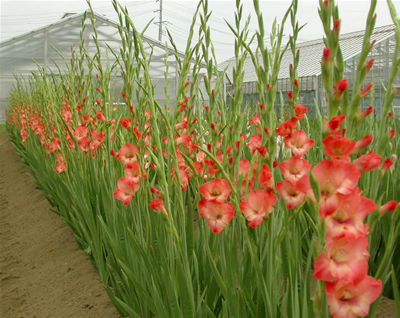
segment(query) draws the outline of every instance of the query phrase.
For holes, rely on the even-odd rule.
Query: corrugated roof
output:
[[[298,77],[317,76],[321,74],[321,67],[320,62],[325,45],[322,39],[309,41],[296,44],[296,48],[300,50],[300,59],[298,67]],[[340,35],[340,44],[343,56],[345,61],[361,53],[364,34],[364,30],[343,34]],[[386,26],[375,28],[370,40],[374,40],[378,43],[394,35],[395,33],[395,25],[390,25]],[[279,74],[279,79],[289,78],[289,65],[293,63],[292,52],[288,48],[283,57],[281,67]],[[257,81],[257,78],[253,64],[250,56],[248,56],[244,64],[245,75],[244,76],[244,82],[253,82]],[[232,69],[235,63],[235,58],[231,58],[220,65],[221,68],[225,68],[228,65],[233,66],[228,68],[228,77],[232,79]]]

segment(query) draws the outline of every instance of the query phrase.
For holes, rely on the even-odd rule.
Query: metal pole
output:
[[[163,11],[162,4],[162,0],[160,0],[160,8],[159,23],[159,35],[158,39],[161,43],[162,39],[162,9]]]

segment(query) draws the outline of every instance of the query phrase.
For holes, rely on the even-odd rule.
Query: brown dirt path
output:
[[[97,272],[83,251],[79,249],[71,230],[65,226],[57,215],[49,210],[50,206],[40,191],[36,190],[34,179],[27,174],[28,170],[23,164],[8,140],[8,136],[4,132],[0,134],[0,317],[5,318],[64,318],[68,317],[79,318],[115,318],[120,317],[108,297],[100,282]]]

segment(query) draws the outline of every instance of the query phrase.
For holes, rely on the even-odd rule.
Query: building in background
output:
[[[319,105],[322,112],[326,112],[325,94],[322,81],[321,70],[321,64],[322,52],[325,47],[323,39],[298,43],[295,47],[300,50],[300,59],[298,67],[298,76],[300,84],[300,92],[299,96],[300,102],[309,108],[311,114],[315,114],[315,104]],[[396,43],[394,25],[379,27],[375,29],[371,37],[371,41],[376,40],[371,53],[369,57],[376,59],[370,73],[365,77],[364,86],[370,82],[374,83],[375,93],[373,105],[377,114],[379,114],[382,103],[382,99],[384,92],[384,87],[389,79],[392,67],[392,59]],[[340,44],[345,64],[345,77],[348,81],[350,93],[355,79],[358,60],[362,49],[364,31],[360,31],[340,35]],[[245,60],[244,71],[245,69],[243,89],[246,101],[253,102],[258,99],[256,87],[257,76],[250,56]],[[289,76],[289,66],[293,61],[292,53],[290,47],[285,53],[283,57],[277,87],[278,94],[283,93],[283,97],[287,100],[287,92],[291,91],[292,87]],[[395,113],[400,117],[400,75],[398,74],[395,80],[395,86],[399,87],[398,92],[393,102]],[[228,76],[232,82],[232,66],[235,65],[235,57],[221,64],[220,67],[224,68],[229,65],[228,70]],[[360,107],[364,109],[370,105],[370,100],[368,96],[362,100]],[[280,102],[280,96],[277,97],[276,107]],[[227,92],[232,91],[232,87],[227,86]]]

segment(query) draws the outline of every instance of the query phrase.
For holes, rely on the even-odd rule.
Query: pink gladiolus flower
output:
[[[96,114],[96,117],[99,122],[105,122],[106,120],[105,116],[104,115],[100,109]],[[100,101],[100,105],[101,107],[101,103]]]
[[[131,145],[133,144],[126,143],[125,145],[121,147],[122,148],[118,151],[117,158],[120,162],[121,161],[126,165],[127,163],[132,162],[137,160],[137,158],[136,158],[139,153],[138,148],[136,145]]]
[[[308,173],[311,167],[310,163],[305,159],[302,158],[298,156],[293,156],[287,160],[282,162],[278,165],[285,179],[293,183],[294,184],[301,178]]]
[[[227,180],[215,178],[212,181],[205,183],[199,187],[199,191],[203,198],[209,201],[222,202],[223,202],[228,198],[231,193],[231,189],[229,184]]]
[[[67,108],[65,108],[61,110],[61,112],[64,122],[69,125],[72,123],[72,115],[71,111]]]
[[[187,129],[188,127],[189,122],[186,120],[184,120],[180,122],[175,125],[175,129],[179,130],[182,129]]]
[[[250,124],[256,126],[261,124],[260,115],[257,115],[251,118],[250,119]]]
[[[259,184],[261,188],[265,188],[270,189],[274,187],[274,184],[273,175],[269,167],[269,166],[264,164],[263,166],[262,164],[261,170],[258,177]]]
[[[228,202],[223,202],[209,201],[205,199],[201,199],[198,204],[200,215],[208,220],[208,224],[213,234],[214,233],[221,233],[223,229],[227,226],[234,216],[235,214],[235,210],[233,204]]]
[[[183,136],[177,136],[175,139],[177,147],[178,146],[182,144],[189,147],[191,145],[192,141],[191,137],[185,134],[181,135]]]
[[[295,116],[295,118],[298,120],[302,120],[307,112],[308,112],[308,108],[303,105],[299,104],[300,105],[294,106]]]
[[[328,241],[327,248],[327,253],[324,252],[319,255],[315,261],[314,266],[314,271],[313,276],[319,280],[326,281],[336,281],[340,279],[346,280],[354,284],[358,283],[364,279],[368,272],[368,265],[367,261],[369,254],[367,250],[368,244],[368,239],[364,236],[362,236],[350,242],[346,238],[342,238]]]
[[[252,153],[254,153],[255,152],[257,148],[261,146],[262,136],[260,135],[254,135],[250,137],[250,140],[248,144],[247,145]]]
[[[356,159],[353,163],[360,172],[362,173],[374,170],[378,168],[381,163],[381,156],[375,154],[373,150],[372,150],[367,154],[363,155]]]
[[[326,283],[325,288],[328,298],[327,302],[330,307],[330,313],[333,318],[356,318],[359,316],[363,317],[368,315],[370,306],[378,297],[382,290],[382,280],[376,280],[368,275],[363,280],[357,284],[353,284],[350,282],[344,280],[340,280],[335,282],[330,282]]]
[[[87,137],[88,133],[88,129],[86,125],[81,125],[77,126],[73,134],[74,136],[78,141],[85,137]]]
[[[292,134],[293,132],[293,131],[297,125],[297,119],[294,117],[289,120],[283,123],[276,129],[276,133],[281,136],[284,137],[286,137]]]
[[[160,196],[156,199],[154,199],[149,203],[149,207],[153,209],[155,212],[159,213],[163,213],[166,215],[168,215],[165,205],[163,204],[161,196]]]
[[[96,132],[96,131],[92,129],[91,134],[92,134],[92,138],[91,147],[93,149],[97,149],[105,140],[105,132]]]
[[[380,207],[379,212],[381,216],[385,215],[387,213],[395,211],[398,205],[398,203],[394,200],[390,200],[392,201],[389,201],[385,204]]]
[[[298,190],[293,183],[287,180],[283,180],[283,181],[278,182],[276,187],[278,192],[285,202],[288,209],[293,209],[298,205],[304,200],[305,194]]]
[[[85,137],[81,138],[78,142],[78,147],[81,151],[85,152],[88,152],[90,149],[90,145],[91,141],[88,137]]]
[[[308,153],[309,149],[310,149],[314,146],[315,142],[314,140],[309,138],[304,130],[296,130],[290,135],[286,137],[285,136],[284,142],[286,147],[291,149],[294,155],[297,156],[303,156],[303,155]]]
[[[126,175],[133,178],[134,180],[134,182],[138,183],[142,175],[141,172],[140,166],[138,161],[131,161],[126,164],[124,168]]]
[[[339,135],[340,133],[340,126],[343,121],[344,121],[345,117],[345,115],[339,115],[332,118],[332,119],[325,123],[324,128],[324,132],[327,134]]]
[[[357,184],[360,177],[360,172],[357,170],[355,165],[351,163],[340,161],[323,160],[316,165],[315,165],[312,172],[319,184],[322,196],[328,196],[336,193],[347,194],[351,193],[355,188]]]
[[[139,190],[140,186],[140,183],[136,182],[135,182],[134,178],[127,176],[129,177],[123,177],[118,180],[117,184],[117,188],[114,192],[114,198],[115,198],[122,201],[124,205],[129,205],[129,204],[133,197],[135,193]]]
[[[373,136],[371,135],[366,135],[366,136],[355,143],[355,147],[352,152],[352,154],[355,154],[359,152],[370,145],[371,144],[373,140]]]
[[[332,135],[327,137],[323,140],[325,154],[333,159],[344,160],[349,161],[350,156],[352,152],[355,147],[356,143],[347,138],[336,135]]]
[[[63,173],[66,169],[67,164],[66,163],[62,161],[63,162],[58,163],[55,170],[56,170],[57,173]]]
[[[273,211],[273,206],[276,204],[277,200],[276,196],[272,190],[260,190],[252,190],[249,194],[248,199],[244,200],[240,203],[240,208],[242,212],[250,223],[249,224],[250,227],[255,228],[262,222],[265,217]]]

